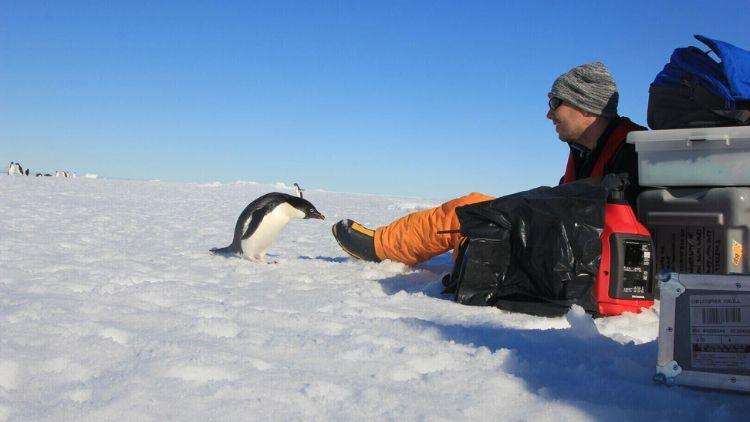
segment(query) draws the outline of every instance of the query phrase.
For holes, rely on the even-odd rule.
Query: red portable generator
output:
[[[642,308],[650,308],[654,302],[654,281],[652,253],[653,245],[649,232],[637,219],[632,209],[624,199],[622,190],[612,190],[605,206],[604,229],[600,237],[602,244],[601,262],[594,286],[594,291],[601,315],[606,316],[618,315],[627,312],[639,313]]]

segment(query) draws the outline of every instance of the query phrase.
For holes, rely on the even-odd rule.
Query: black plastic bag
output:
[[[484,202],[457,208],[463,239],[448,285],[448,291],[456,291],[455,301],[470,305],[496,306],[508,310],[548,316],[563,314],[573,304],[578,304],[591,313],[596,314],[598,310],[592,287],[598,272],[601,256],[601,235],[604,224],[604,212],[608,189],[597,179],[588,179],[554,187],[542,187]]]

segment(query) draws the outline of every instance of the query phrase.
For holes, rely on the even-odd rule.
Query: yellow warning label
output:
[[[733,239],[732,243],[733,261],[733,265],[735,266],[739,266],[741,262],[743,254],[743,247],[741,243],[740,243]]]

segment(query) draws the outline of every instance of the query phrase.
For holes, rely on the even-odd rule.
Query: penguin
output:
[[[273,192],[264,195],[251,202],[241,213],[236,223],[233,240],[229,246],[222,248],[216,248],[209,250],[215,254],[236,253],[251,261],[266,262],[264,258],[267,249],[278,236],[285,226],[293,219],[326,219],[308,200],[284,193]]]
[[[24,175],[24,171],[20,163],[12,162],[9,164],[8,171],[8,175]]]
[[[298,183],[294,183],[293,185],[295,189],[295,193],[297,197],[302,198],[303,198],[303,194],[301,193],[305,190],[301,188]]]

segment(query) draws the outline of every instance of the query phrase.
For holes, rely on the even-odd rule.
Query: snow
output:
[[[591,316],[587,314],[581,306],[573,305],[567,314],[566,319],[570,326],[570,335],[583,339],[593,339],[599,336],[600,334]]]
[[[747,395],[653,384],[658,319],[656,310],[593,321],[578,309],[561,318],[542,318],[456,304],[441,293],[440,274],[451,267],[447,254],[415,268],[391,262],[377,264],[354,261],[341,251],[329,232],[332,223],[349,217],[373,228],[429,201],[309,190],[306,195],[328,220],[293,220],[268,251],[274,265],[212,255],[207,250],[229,243],[237,216],[248,203],[276,186],[246,183],[205,186],[82,178],[23,178],[0,175],[0,387],[0,421],[55,420],[442,420],[744,420],[750,409]]]
[[[399,210],[404,214],[416,211],[432,208],[440,204],[436,203],[427,201],[420,201],[416,202],[412,201],[400,201],[388,206],[389,210]]]

